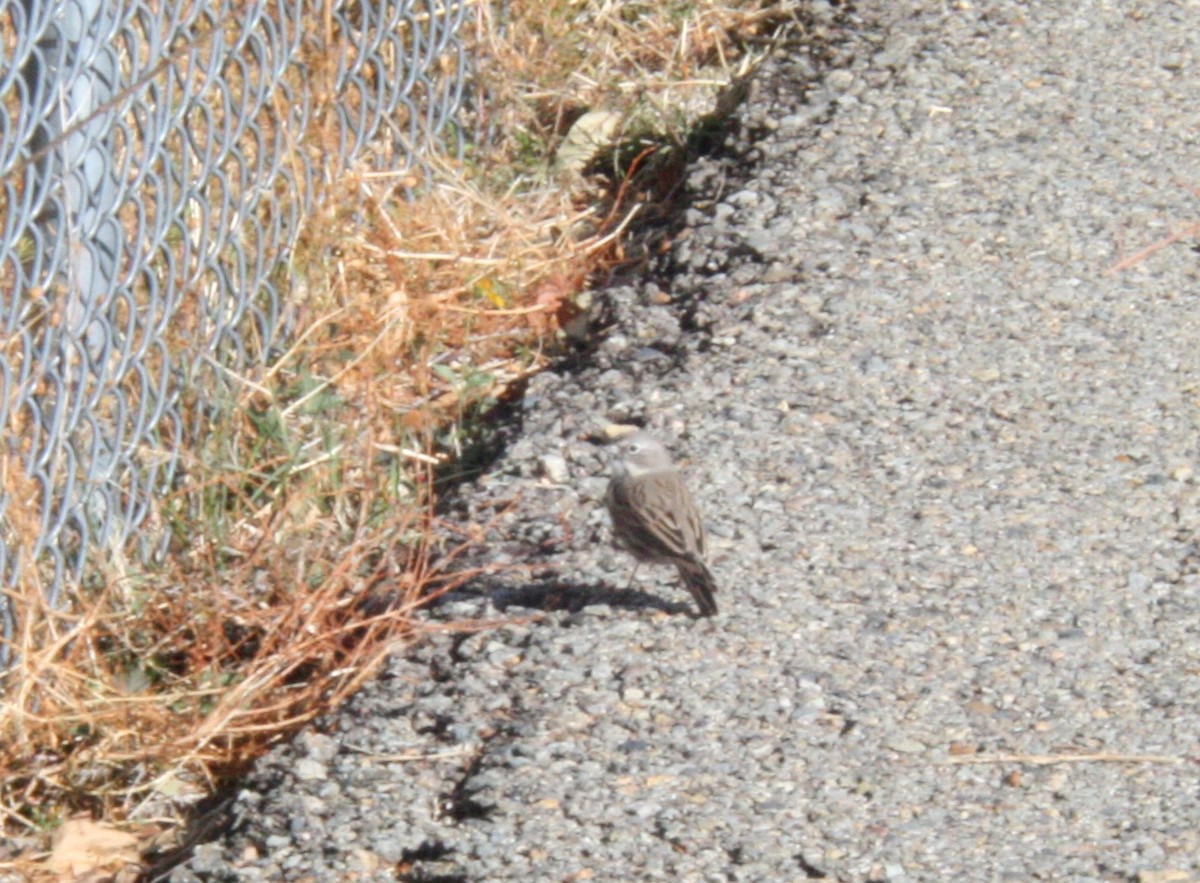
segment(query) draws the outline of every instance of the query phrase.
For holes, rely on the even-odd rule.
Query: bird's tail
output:
[[[683,582],[698,606],[702,616],[709,617],[717,614],[718,608],[714,596],[717,590],[715,579],[705,562],[693,554],[687,558],[677,559],[677,567]]]

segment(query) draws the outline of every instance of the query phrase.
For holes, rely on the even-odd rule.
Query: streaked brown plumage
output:
[[[705,559],[705,544],[703,528],[697,508],[679,470],[673,465],[665,448],[646,433],[637,432],[621,440],[624,458],[609,483],[606,501],[617,542],[641,562],[674,564],[703,616],[713,616],[718,610],[714,596],[717,586]]]

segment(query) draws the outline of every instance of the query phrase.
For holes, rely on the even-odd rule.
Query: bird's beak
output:
[[[610,444],[618,441],[632,434],[641,430],[639,426],[627,424],[609,424],[601,431],[601,435],[605,442]]]

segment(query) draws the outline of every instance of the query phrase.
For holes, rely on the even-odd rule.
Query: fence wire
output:
[[[399,170],[418,164],[432,142],[455,138],[467,64],[459,32],[472,0],[0,0],[0,590],[34,578],[54,606],[68,581],[82,581],[94,556],[150,558],[163,551],[168,537],[148,519],[176,476],[184,430],[179,404],[183,391],[216,401],[219,391],[286,341],[289,329],[278,282],[302,221],[324,182],[354,162]],[[0,669],[17,623],[9,597],[0,595]]]

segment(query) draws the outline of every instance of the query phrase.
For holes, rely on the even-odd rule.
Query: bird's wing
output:
[[[703,529],[690,493],[675,471],[649,474],[613,483],[610,489],[610,504],[619,507],[631,525],[635,525],[646,544],[653,544],[657,554],[681,557],[692,555],[704,559],[704,544]]]

